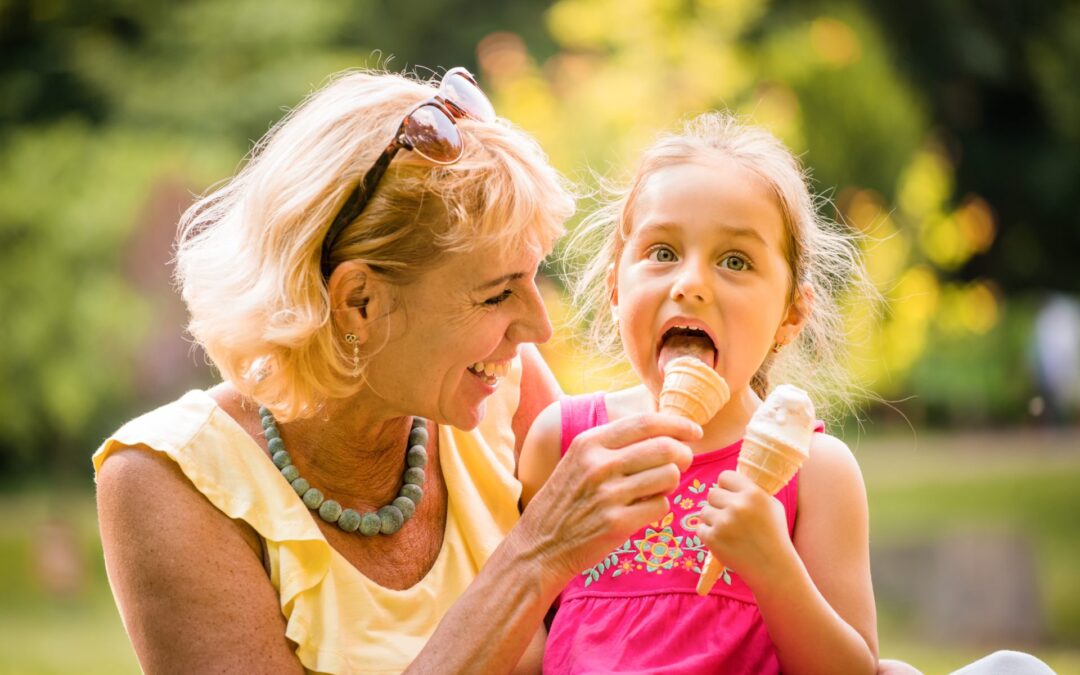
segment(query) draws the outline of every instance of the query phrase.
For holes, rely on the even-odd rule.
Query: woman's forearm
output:
[[[411,665],[406,673],[507,673],[514,669],[537,630],[541,627],[544,616],[561,587],[551,583],[544,584],[544,568],[541,554],[535,548],[522,544],[527,539],[517,527],[496,550],[473,582],[445,615],[428,643]]]
[[[785,570],[774,574],[767,580],[752,585],[759,608],[771,638],[777,649],[782,671],[794,675],[841,673],[873,675],[877,668],[877,658],[865,638],[836,612],[817,588],[798,556],[792,552],[793,558],[785,562]]]

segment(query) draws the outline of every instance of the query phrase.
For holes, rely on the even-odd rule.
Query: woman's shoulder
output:
[[[104,441],[95,452],[92,459],[95,470],[99,472],[106,459],[125,448],[140,448],[157,450],[173,457],[204,429],[218,407],[215,401],[205,391],[193,390],[175,400],[128,421]]]
[[[203,439],[215,425],[212,419],[220,410],[212,398],[202,391],[192,391],[180,398],[134,419],[124,425],[101,445],[93,457],[100,519],[125,523],[125,531],[136,532],[138,526],[161,518],[179,524],[184,521],[197,528],[220,520],[234,522],[209,502],[201,472],[194,476],[186,456],[191,445],[214,444],[214,439]],[[258,553],[261,549],[257,536],[251,527],[243,526],[238,529],[246,542]]]

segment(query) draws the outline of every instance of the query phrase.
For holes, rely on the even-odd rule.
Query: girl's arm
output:
[[[520,389],[520,397],[517,410],[512,421],[512,428],[516,437],[515,450],[515,457],[520,457],[526,437],[538,414],[563,395],[559,384],[534,344],[526,343],[521,346],[522,375]]]
[[[561,410],[560,403],[556,401],[543,410],[536,418],[526,438],[518,461],[517,472],[518,478],[522,485],[521,503],[523,508],[528,505],[532,498],[541,488],[555,469],[560,459],[561,441]]]
[[[810,456],[800,473],[797,517],[793,542],[788,540],[782,506],[743,475],[724,471],[719,484],[722,489],[710,492],[709,501],[716,509],[705,514],[707,543],[718,546],[718,558],[732,567],[752,589],[785,673],[876,673],[877,661],[876,615],[871,584],[868,547],[868,514],[862,474],[848,448],[841,441],[825,434],[815,434]]]

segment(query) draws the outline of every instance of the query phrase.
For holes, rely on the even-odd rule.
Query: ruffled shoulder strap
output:
[[[110,454],[124,447],[144,448],[162,453],[172,459],[191,482],[216,508],[231,518],[245,521],[265,539],[283,546],[298,564],[290,566],[290,573],[277,580],[282,608],[288,616],[294,597],[320,582],[327,572],[331,553],[329,545],[289,484],[258,445],[206,392],[194,390],[175,401],[128,422],[103,443],[92,457],[97,472]]]

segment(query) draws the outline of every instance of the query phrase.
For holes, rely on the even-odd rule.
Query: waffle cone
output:
[[[680,357],[670,362],[665,368],[665,375],[663,387],[659,397],[658,407],[660,411],[688,418],[701,425],[709,421],[727,401],[730,394],[728,386],[724,379],[709,366],[694,357]]]
[[[806,454],[798,449],[759,436],[748,434],[743,441],[737,464],[737,471],[753,480],[756,484],[771,495],[775,494],[788,483],[799,469],[806,458]]]

